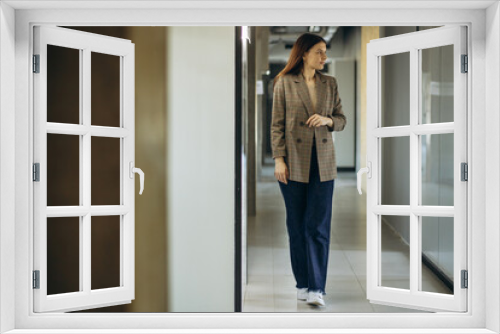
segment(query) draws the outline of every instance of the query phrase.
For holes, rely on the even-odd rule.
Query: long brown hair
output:
[[[303,67],[303,57],[305,53],[318,43],[323,42],[327,44],[325,40],[321,36],[311,33],[304,33],[297,39],[293,46],[290,54],[289,59],[284,69],[275,76],[273,83],[273,88],[276,83],[280,77],[285,75],[288,73],[298,74]]]

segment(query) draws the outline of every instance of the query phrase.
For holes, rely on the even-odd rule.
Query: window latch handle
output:
[[[371,162],[367,162],[367,167],[361,168],[357,173],[357,188],[360,195],[362,194],[361,185],[361,180],[362,174],[367,173],[367,177],[370,178],[371,178]]]
[[[139,174],[140,178],[140,190],[139,194],[142,195],[144,188],[144,181],[145,175],[143,171],[139,168],[134,167],[134,163],[131,161],[129,164],[129,168],[130,172],[129,175],[132,180],[134,177],[134,173],[135,173]]]

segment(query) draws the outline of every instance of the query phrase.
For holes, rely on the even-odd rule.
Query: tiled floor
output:
[[[264,168],[262,177],[257,186],[257,216],[248,218],[248,282],[244,299],[243,312],[330,312],[353,313],[386,312],[423,312],[415,310],[372,304],[366,298],[366,198],[364,194],[360,196],[356,190],[356,173],[340,173],[335,183],[330,251],[325,298],[326,307],[314,307],[296,299],[295,281],[291,268],[288,241],[285,220],[285,206],[278,185],[273,176],[274,165]],[[391,252],[384,260],[383,269],[392,274],[392,280],[387,280],[387,285],[396,287],[408,284],[408,246],[386,226],[384,245],[389,244]],[[432,291],[449,291],[429,270],[424,270],[425,285]]]

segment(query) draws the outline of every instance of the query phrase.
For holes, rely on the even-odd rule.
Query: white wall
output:
[[[234,47],[234,27],[167,27],[167,222],[167,271],[169,312],[232,312],[234,308],[234,113],[235,52]]]
[[[356,168],[355,156],[356,116],[355,104],[356,94],[356,73],[355,71],[356,63],[355,59],[334,59],[332,63],[335,78],[337,78],[339,95],[342,103],[342,108],[347,120],[344,130],[340,132],[333,132],[333,136],[335,143],[335,150],[337,165],[340,168],[344,167],[349,168],[349,167]]]
[[[361,129],[361,48],[361,26],[351,26],[349,27],[341,27],[343,39],[342,44],[342,52],[338,59],[351,59],[354,63],[354,69],[352,73],[352,78],[354,85],[348,94],[353,94],[352,109],[352,115],[347,120],[346,128],[341,132],[335,133],[335,135],[346,136],[349,138],[349,143],[346,144],[349,148],[355,150],[349,156],[353,155],[354,163],[350,166],[344,166],[342,163],[337,166],[346,167],[355,167],[355,171],[364,166],[360,166],[361,152],[361,132],[367,129]],[[339,91],[342,91],[340,95],[344,104],[344,99],[347,97],[344,89],[341,87],[346,85],[339,80]],[[355,132],[351,135],[345,135],[341,133]],[[348,106],[344,108],[344,113],[350,108]],[[339,144],[335,148],[338,155]]]
[[[15,221],[15,207],[14,203],[15,187],[14,177],[15,171],[15,148],[12,141],[15,135],[14,131],[15,125],[14,100],[6,97],[15,95],[14,74],[15,68],[14,64],[15,60],[15,19],[14,10],[4,3],[0,3],[0,42],[2,46],[0,50],[0,163],[0,222]],[[14,232],[14,225],[1,224],[0,233],[1,254],[9,254],[10,261],[1,261],[0,270],[2,274],[0,278],[0,333],[14,328],[14,278],[14,244],[12,236]]]

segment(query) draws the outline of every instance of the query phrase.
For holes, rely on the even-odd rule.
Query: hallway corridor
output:
[[[295,281],[292,273],[285,221],[285,207],[277,182],[274,178],[274,165],[267,165],[263,170],[263,175],[257,185],[257,216],[248,218],[248,283],[244,299],[243,312],[327,312],[350,313],[395,312],[424,312],[408,309],[372,304],[366,298],[366,196],[358,194],[356,187],[356,174],[352,172],[340,172],[335,184],[333,204],[333,217],[325,300],[326,306],[321,308],[309,305],[296,299]],[[384,282],[390,281],[392,286],[408,283],[409,262],[408,255],[408,246],[384,224],[384,237],[384,245],[390,245],[391,253],[391,263],[384,263],[384,269],[388,269],[393,275]],[[431,288],[435,291],[446,292],[447,288],[424,266],[424,286]]]

